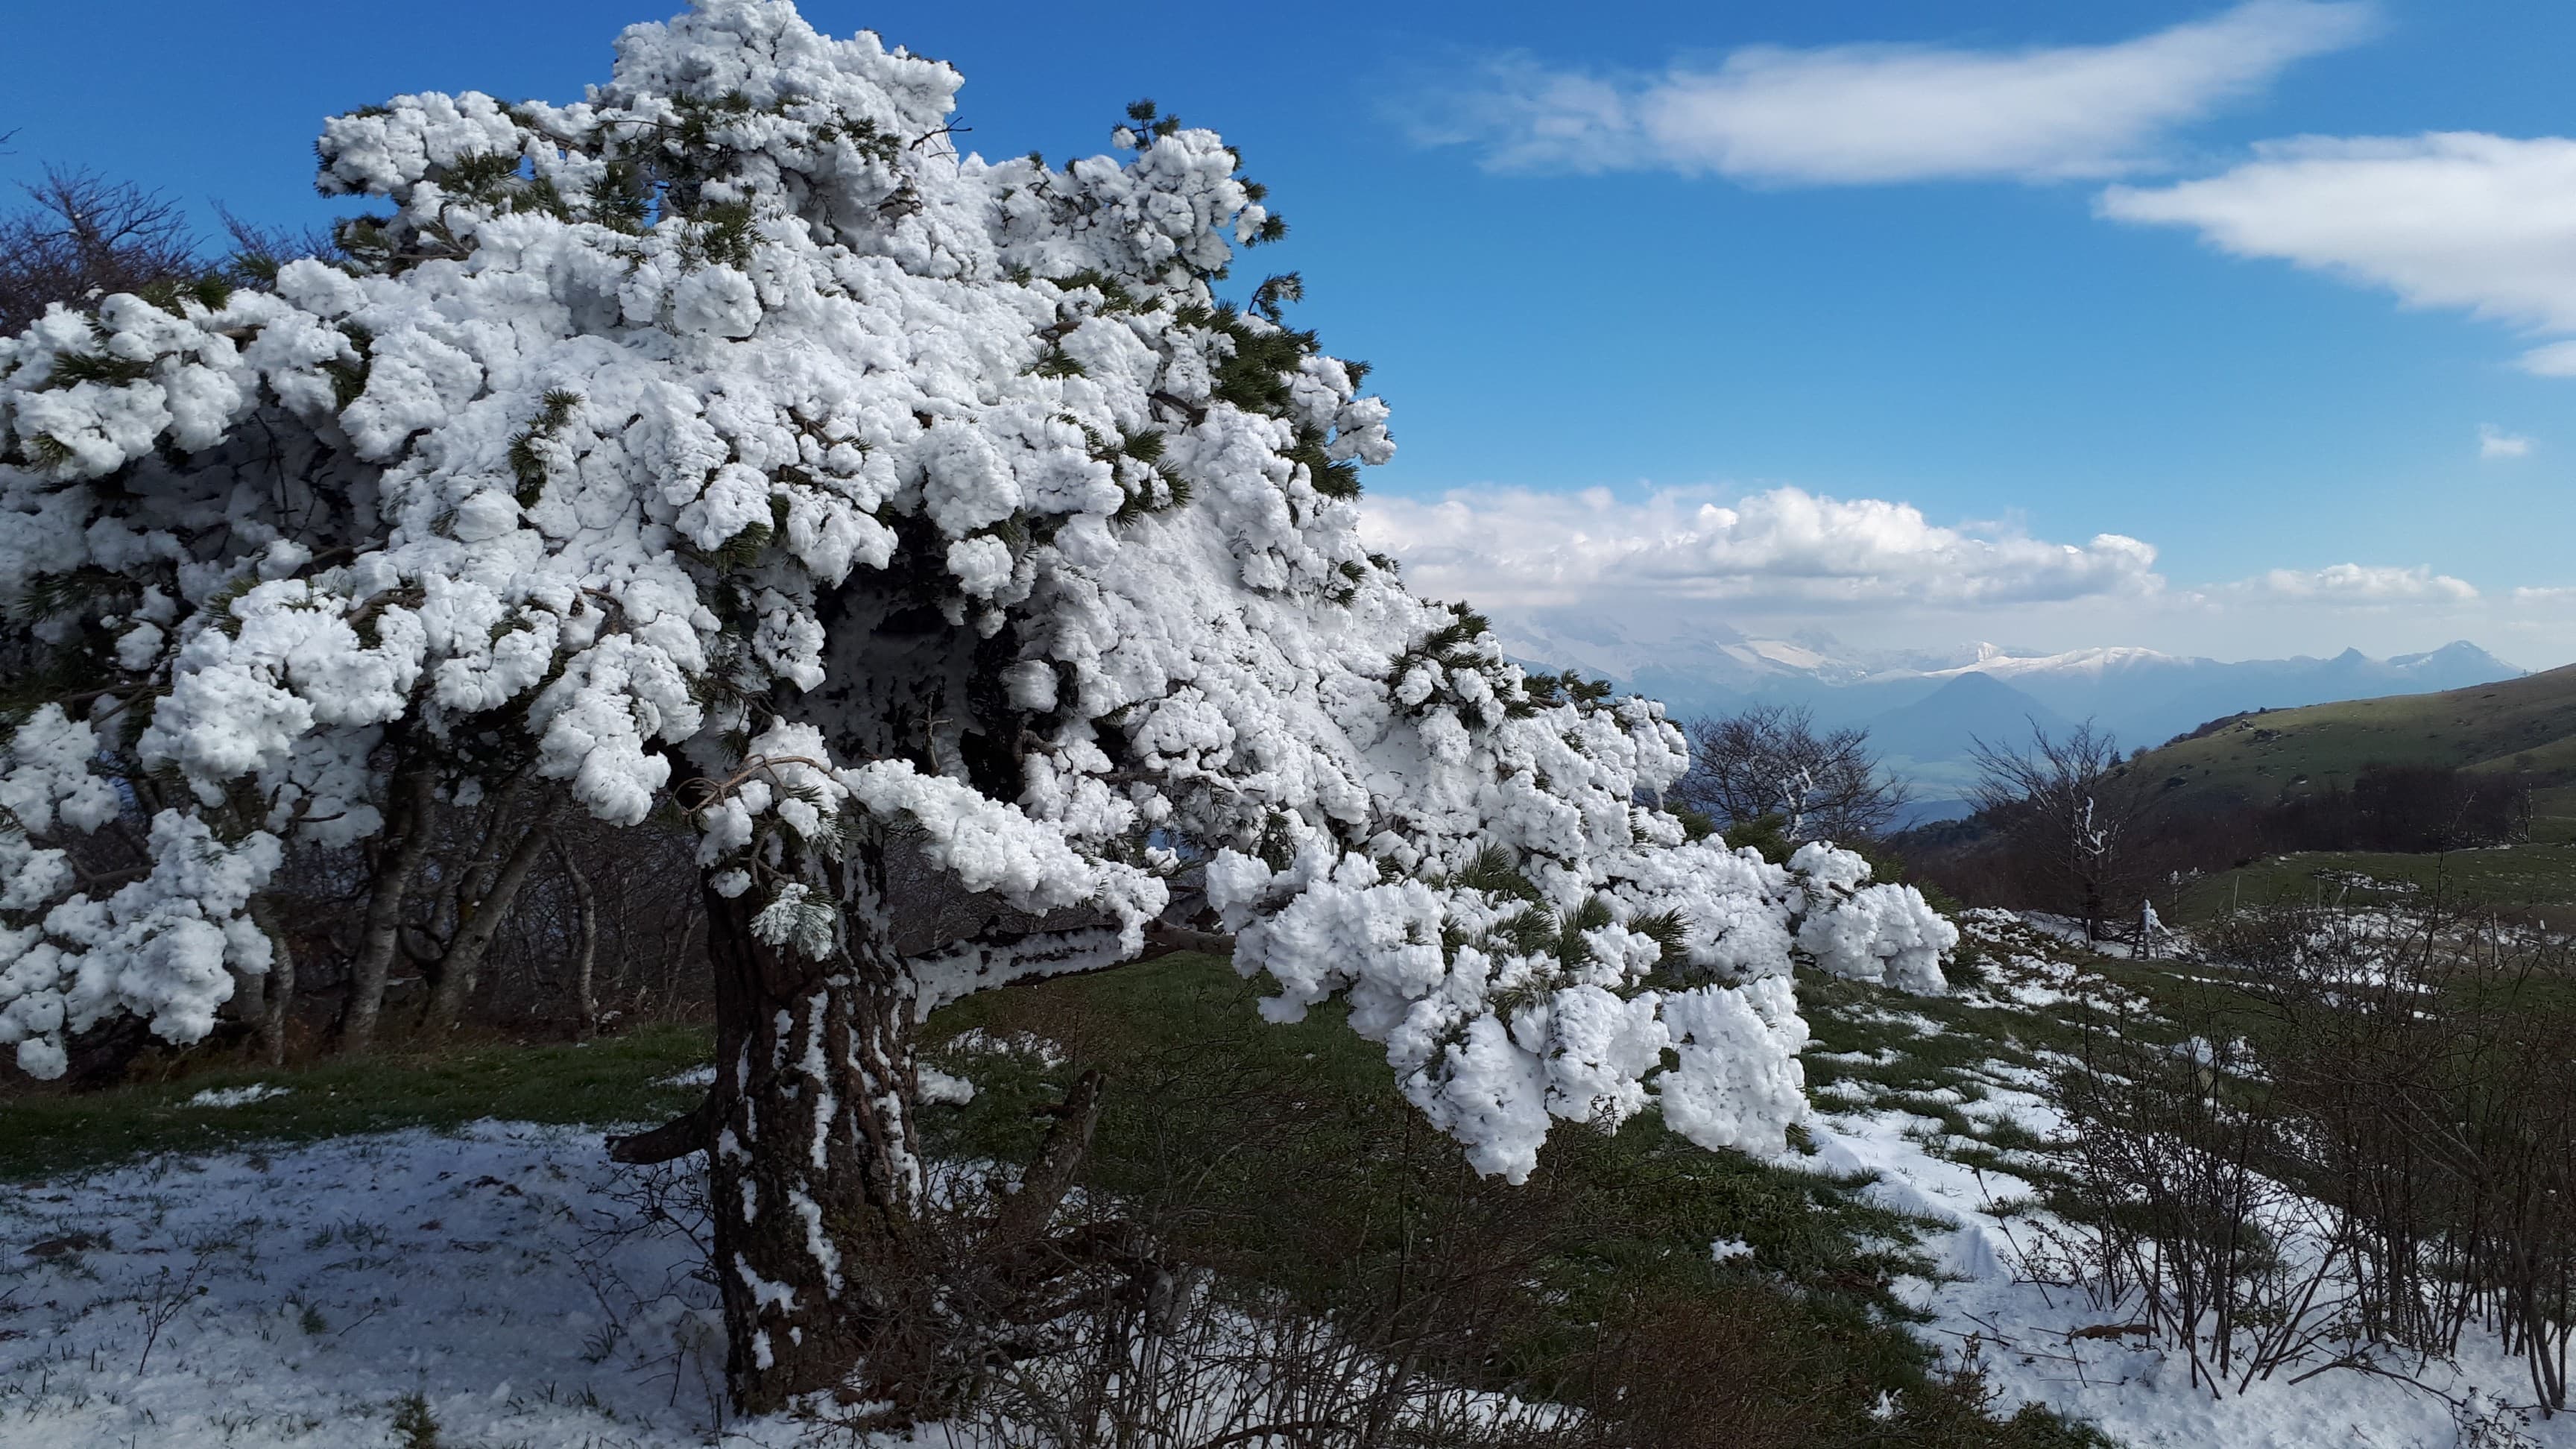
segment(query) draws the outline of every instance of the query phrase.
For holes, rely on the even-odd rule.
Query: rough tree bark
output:
[[[710,892],[707,901],[717,1020],[717,1079],[708,1104],[714,1255],[729,1329],[728,1386],[744,1412],[775,1411],[797,1395],[837,1389],[901,1317],[925,1257],[918,1239],[922,1183],[910,1110],[915,1094],[911,995],[907,975],[864,910],[851,910],[847,947],[834,961],[813,962],[755,938],[748,898],[727,899]],[[854,851],[852,868],[871,866]]]
[[[1055,1233],[1054,1216],[1077,1176],[1101,1108],[1097,1074],[1078,1081],[1020,1187],[984,1222],[932,1217],[918,1154],[913,972],[888,902],[887,853],[882,839],[853,846],[839,866],[845,880],[843,947],[831,961],[814,962],[754,936],[752,897],[705,896],[716,1013],[716,1080],[707,1098],[684,1118],[609,1144],[613,1159],[645,1164],[708,1151],[714,1256],[728,1332],[728,1389],[743,1412],[772,1412],[800,1396],[831,1391],[890,1406],[889,1425],[941,1413],[944,1366],[966,1339],[1007,1352],[1013,1325],[1047,1321],[1056,1282],[1088,1265],[1147,1282],[1163,1266],[1126,1225],[1109,1221]],[[1180,927],[1158,927],[1146,955],[1225,941]],[[1061,933],[1031,917],[1031,943]]]

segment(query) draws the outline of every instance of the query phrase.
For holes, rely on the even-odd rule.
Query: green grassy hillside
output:
[[[2255,713],[2148,752],[2134,766],[2163,785],[2160,805],[2171,810],[2213,809],[2236,803],[2266,803],[2333,783],[2348,784],[2362,766],[2373,763],[2442,765],[2481,770],[2530,770],[2552,785],[2576,784],[2576,665],[2511,680],[2433,694],[2386,697]],[[2543,791],[2541,808],[2576,809],[2576,791]]]
[[[2576,851],[2559,844],[2532,844],[2434,854],[2366,852],[2302,852],[2269,857],[2239,868],[2214,873],[2184,886],[2169,905],[2160,889],[2157,904],[2175,924],[2202,925],[2234,909],[2282,905],[2370,907],[2439,901],[2503,910],[2521,919],[2564,924],[2576,918]]]

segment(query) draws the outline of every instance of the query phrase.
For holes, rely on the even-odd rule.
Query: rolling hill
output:
[[[2511,679],[2428,694],[2396,695],[2240,715],[2143,755],[2135,767],[2164,782],[2164,806],[2184,810],[2264,802],[2350,780],[2367,763],[2431,764],[2486,771],[2530,770],[2560,800],[2576,782],[2576,665]]]

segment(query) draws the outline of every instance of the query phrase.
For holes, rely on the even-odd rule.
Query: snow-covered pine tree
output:
[[[1356,469],[1390,455],[1385,406],[1276,312],[1291,285],[1238,312],[1215,293],[1237,248],[1280,230],[1218,136],[1143,110],[1107,155],[1066,165],[956,155],[945,130],[959,74],[876,40],[822,38],[782,0],[704,0],[689,14],[621,36],[612,80],[569,106],[421,93],[330,120],[320,143],[322,187],[391,203],[340,232],[350,265],[292,262],[269,284],[58,305],[0,353],[0,569],[16,698],[0,783],[0,1038],[38,1076],[61,1070],[66,1036],[123,1012],[184,1043],[270,951],[250,912],[288,841],[363,842],[428,789],[462,800],[535,778],[612,823],[672,808],[696,822],[712,914],[720,1073],[694,1138],[710,1150],[735,1396],[755,1410],[839,1381],[882,1323],[874,1267],[898,1258],[921,1202],[911,1029],[935,1004],[1029,975],[1106,966],[1142,953],[1187,877],[1282,1021],[1339,994],[1415,1104],[1490,1173],[1526,1175],[1553,1123],[1624,1119],[1648,1107],[1706,1146],[1775,1151],[1804,1108],[1791,961],[1926,988],[1954,934],[1910,889],[1870,885],[1856,856],[1812,845],[1782,868],[1701,837],[1650,803],[1686,761],[1658,706],[1509,666],[1473,613],[1412,597],[1355,534]],[[898,955],[887,872],[897,848],[1007,907],[973,938]],[[140,864],[121,879],[83,873],[71,843],[104,829],[131,830]]]

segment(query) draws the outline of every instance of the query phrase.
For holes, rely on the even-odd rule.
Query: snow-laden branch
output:
[[[1471,612],[1415,598],[1357,536],[1357,470],[1391,456],[1386,407],[1306,332],[1220,303],[1215,284],[1276,222],[1215,133],[1160,125],[1062,168],[906,144],[947,127],[959,75],[867,36],[824,38],[779,0],[705,0],[675,21],[626,31],[611,80],[572,105],[418,93],[330,121],[320,144],[323,187],[391,208],[342,227],[348,266],[291,262],[269,286],[67,301],[0,349],[0,579],[13,667],[60,686],[5,744],[0,1034],[30,1071],[59,1071],[66,1037],[125,1010],[186,1041],[267,949],[246,913],[287,841],[342,847],[383,830],[396,780],[432,778],[456,799],[533,776],[618,825],[670,806],[697,825],[706,876],[767,946],[825,964],[858,958],[895,909],[864,847],[899,834],[949,880],[1030,913],[1085,909],[1022,947],[987,939],[919,955],[907,990],[919,1004],[1022,975],[1135,956],[1190,862],[1283,1017],[1340,994],[1419,1104],[1494,1172],[1526,1174],[1550,1122],[1630,1116],[1660,1098],[1672,1124],[1707,1143],[1774,1147],[1801,1111],[1792,962],[1927,988],[1953,936],[1910,889],[1868,885],[1858,858],[1816,846],[1779,868],[1644,807],[1684,772],[1683,739],[1654,704],[1522,677]],[[65,865],[67,839],[119,813],[149,823],[149,873],[100,898]]]

